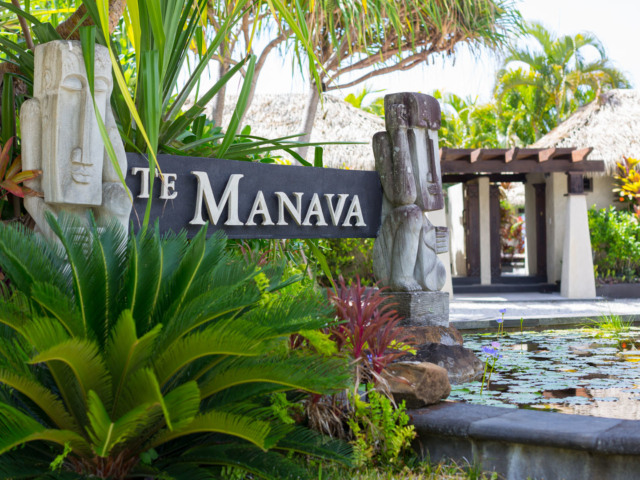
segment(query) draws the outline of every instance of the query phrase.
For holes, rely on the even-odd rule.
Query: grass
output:
[[[604,314],[597,319],[588,319],[589,323],[585,325],[586,327],[617,333],[623,333],[628,332],[633,324],[633,321],[626,321],[619,315],[609,313],[608,315]]]
[[[356,470],[334,467],[318,471],[318,480],[496,480],[500,477],[495,473],[484,472],[479,464],[474,464],[459,465],[451,461],[434,464],[427,461],[410,465],[406,465],[402,468],[391,466]]]

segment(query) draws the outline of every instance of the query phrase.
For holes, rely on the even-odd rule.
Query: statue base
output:
[[[388,299],[382,305],[390,303],[395,304],[393,308],[395,309],[399,316],[403,318],[398,325],[403,327],[416,326],[438,326],[449,327],[449,293],[440,291],[422,291],[418,292],[384,292],[380,295]]]

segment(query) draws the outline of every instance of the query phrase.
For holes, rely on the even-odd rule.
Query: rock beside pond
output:
[[[383,371],[382,376],[387,382],[396,404],[405,401],[407,409],[414,409],[437,403],[449,396],[451,389],[446,369],[431,363],[397,362],[390,365]]]
[[[453,326],[446,327],[440,326],[417,326],[413,327],[404,327],[403,333],[409,336],[407,339],[413,341],[417,346],[427,342],[440,343],[446,345],[463,345],[463,338],[460,332]]]
[[[400,357],[399,361],[406,362],[427,362],[435,364],[446,369],[451,384],[460,384],[480,379],[484,370],[484,364],[475,354],[472,350],[465,348],[460,345],[446,345],[438,343],[427,342],[416,347],[416,355],[410,354]]]

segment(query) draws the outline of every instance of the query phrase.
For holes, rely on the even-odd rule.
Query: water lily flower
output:
[[[502,324],[504,320],[504,318],[499,318],[495,321],[497,321],[497,323]]]
[[[507,310],[505,307],[504,309],[500,309],[499,312],[504,315],[505,313],[506,315]]]
[[[482,351],[486,354],[492,356],[496,353],[496,350],[494,348],[487,346],[482,346]]]
[[[496,349],[499,349],[501,345],[500,344],[500,343],[496,341],[492,341],[494,342],[491,342],[492,347]]]

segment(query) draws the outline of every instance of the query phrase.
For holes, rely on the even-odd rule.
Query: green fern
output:
[[[307,478],[309,474],[281,453],[297,452],[351,464],[351,446],[328,440],[282,421],[259,397],[273,393],[300,390],[326,395],[348,386],[349,368],[344,360],[287,350],[287,337],[292,334],[312,331],[326,325],[330,313],[321,294],[296,286],[296,296],[286,293],[293,280],[280,278],[284,269],[273,265],[263,269],[236,258],[225,249],[226,239],[220,233],[206,239],[206,226],[189,242],[184,234],[161,237],[157,228],[128,237],[116,222],[98,225],[91,216],[87,221],[64,215],[47,218],[60,243],[50,242],[20,226],[0,225],[0,268],[10,277],[12,288],[0,293],[0,382],[8,392],[0,396],[0,478],[79,478],[90,475],[100,477],[112,467],[123,478],[216,478],[221,468],[245,471],[262,478]],[[43,441],[52,447],[41,449]]]

